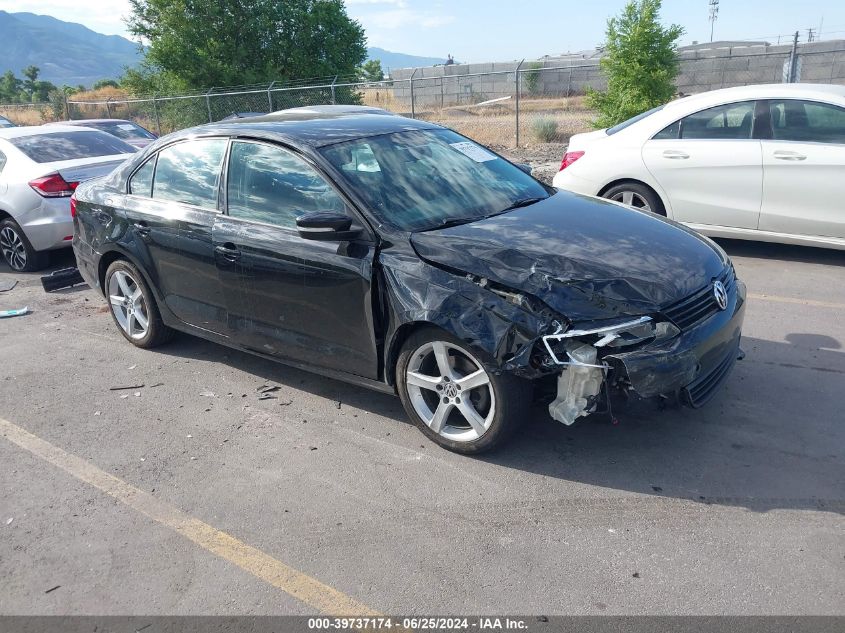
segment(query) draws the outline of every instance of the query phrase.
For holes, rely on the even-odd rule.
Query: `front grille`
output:
[[[683,395],[687,403],[694,408],[699,408],[706,404],[715,394],[720,386],[729,375],[736,361],[739,354],[738,348],[732,348],[730,353],[714,368],[710,372],[703,376],[701,376],[683,390]]]
[[[720,311],[713,292],[713,287],[711,283],[699,291],[663,310],[663,314],[683,331],[692,327],[716,313]],[[735,288],[735,276],[732,267],[728,267],[718,278],[726,288],[729,299],[733,295]]]

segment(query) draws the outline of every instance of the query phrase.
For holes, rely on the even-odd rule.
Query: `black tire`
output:
[[[12,218],[7,218],[0,221],[0,250],[6,263],[16,272],[33,272],[45,268],[49,262],[49,256],[47,252],[35,250],[19,225]]]
[[[131,343],[140,348],[148,349],[156,347],[168,342],[175,336],[175,330],[163,324],[154,296],[140,271],[130,262],[119,258],[109,266],[105,275],[104,291],[108,302],[112,318],[121,334]],[[145,333],[139,337],[132,337],[120,322],[110,298],[110,289],[112,285],[112,278],[118,273],[122,273],[132,279],[136,288],[140,290],[144,302],[147,325]]]
[[[497,375],[487,370],[477,353],[469,349],[466,343],[438,328],[428,327],[417,330],[411,334],[402,346],[395,369],[398,393],[408,416],[430,440],[451,451],[464,454],[478,454],[495,448],[509,438],[527,416],[534,386],[528,381],[509,375]],[[409,367],[415,358],[423,359],[425,353],[417,354],[423,347],[444,342],[449,347],[449,352],[456,374],[465,374],[453,384],[458,383],[479,367],[485,370],[488,383],[482,386],[458,393],[457,402],[461,402],[460,394],[471,393],[470,398],[464,398],[465,403],[473,405],[474,411],[479,404],[484,407],[483,399],[487,398],[486,414],[490,421],[487,430],[474,439],[457,439],[443,436],[447,429],[454,429],[453,434],[461,432],[460,423],[466,423],[468,433],[472,433],[472,429],[461,411],[459,405],[450,405],[448,417],[441,433],[434,431],[418,413],[409,391],[408,376]],[[425,390],[417,388],[418,392],[436,403],[436,409],[440,408],[441,397],[446,395],[443,391],[437,392],[429,388]],[[458,371],[458,363],[465,363],[468,370]],[[463,357],[463,353],[469,353],[471,361]],[[455,427],[447,421],[454,421],[459,424]],[[434,368],[433,374],[443,373]],[[474,362],[477,367],[472,367],[469,362]],[[492,388],[492,398],[488,390]],[[432,413],[430,404],[428,410]]]
[[[601,197],[622,202],[626,194],[633,194],[633,202],[630,206],[642,209],[649,210],[657,215],[666,216],[666,212],[661,200],[651,188],[643,184],[635,182],[624,182],[610,188],[603,193]],[[640,201],[644,202],[648,205],[648,209],[646,209]]]

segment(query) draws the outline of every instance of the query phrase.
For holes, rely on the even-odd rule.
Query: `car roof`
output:
[[[192,136],[217,134],[234,135],[282,136],[316,148],[365,137],[399,132],[439,128],[435,124],[395,115],[380,109],[361,106],[314,106],[280,111],[265,115],[203,125],[169,135],[169,139]]]
[[[664,110],[684,109],[688,107],[713,105],[735,101],[755,99],[792,98],[825,99],[831,97],[845,98],[845,86],[826,84],[792,83],[779,83],[777,84],[762,84],[727,88],[710,91],[685,97],[667,104]]]
[[[58,125],[42,125],[38,126],[24,126],[9,128],[0,128],[0,138],[5,139],[17,138],[31,136],[64,132],[80,132],[80,126]],[[100,131],[91,129],[91,131]]]

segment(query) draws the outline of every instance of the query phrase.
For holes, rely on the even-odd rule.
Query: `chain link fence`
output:
[[[607,86],[598,59],[570,59],[500,64],[454,65],[396,71],[390,80],[371,83],[336,77],[292,83],[213,89],[203,93],[137,98],[84,99],[71,97],[51,103],[0,106],[0,114],[21,125],[36,125],[50,120],[106,118],[129,119],[159,134],[219,120],[235,114],[264,113],[296,107],[327,104],[368,105],[447,126],[490,147],[507,148],[536,144],[565,143],[571,135],[590,129],[595,113],[587,108],[584,96],[589,89],[602,90]],[[750,46],[683,51],[677,84],[679,96],[734,86],[795,81],[845,84],[845,41],[817,42],[812,49],[789,46]]]

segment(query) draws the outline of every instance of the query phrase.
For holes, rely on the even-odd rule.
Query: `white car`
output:
[[[845,86],[806,84],[771,84],[723,89],[679,99],[608,129],[573,136],[553,185],[559,188],[606,198],[667,216],[710,236],[749,239],[845,249]]]
[[[111,135],[98,130],[66,126],[33,126],[0,129],[0,250],[6,263],[15,271],[33,271],[45,266],[47,251],[71,246],[73,231],[70,197],[80,182],[107,174],[136,151],[134,147]]]

